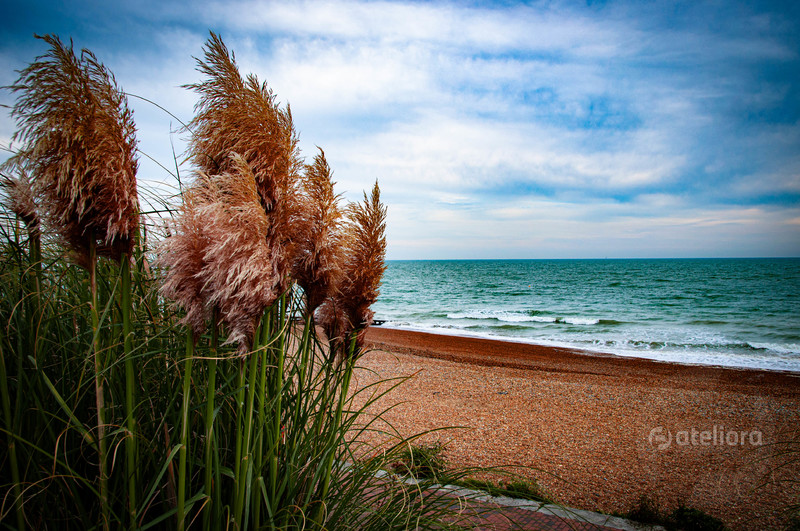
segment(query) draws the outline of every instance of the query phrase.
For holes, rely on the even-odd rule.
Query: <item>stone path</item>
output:
[[[656,531],[664,529],[657,526],[643,525],[621,518],[593,512],[526,500],[489,496],[473,490],[451,487],[444,487],[452,491],[454,499],[468,499],[462,514],[475,511],[476,515],[468,517],[474,524],[476,530],[487,531],[507,531],[514,530],[537,531],[609,531],[613,530],[632,531]]]

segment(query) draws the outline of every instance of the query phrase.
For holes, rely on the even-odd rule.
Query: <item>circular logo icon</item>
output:
[[[656,446],[658,450],[663,450],[669,447],[672,441],[672,435],[670,431],[659,426],[652,429],[649,434],[648,440],[651,446]]]

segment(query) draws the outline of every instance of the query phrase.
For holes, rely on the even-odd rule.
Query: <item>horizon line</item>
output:
[[[767,259],[784,260],[800,259],[800,256],[728,256],[718,257],[708,256],[686,257],[649,257],[643,256],[641,257],[585,257],[581,258],[577,257],[571,258],[562,257],[558,258],[546,258],[542,257],[538,258],[393,258],[384,260],[388,262],[417,261],[526,261],[568,260],[593,260],[597,261],[602,260],[763,260]]]

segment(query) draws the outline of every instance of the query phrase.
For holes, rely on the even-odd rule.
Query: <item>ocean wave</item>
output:
[[[696,319],[691,321],[687,324],[694,325],[708,325],[712,326],[723,325],[728,325],[729,323],[723,320],[707,319]]]
[[[472,324],[462,323],[434,322],[422,323],[397,320],[387,322],[385,326],[433,331],[449,331],[449,333],[467,333],[475,336],[526,342],[583,348],[618,354],[653,353],[681,352],[693,355],[701,355],[705,353],[735,358],[741,355],[750,355],[796,359],[800,358],[800,344],[735,341],[721,337],[708,337],[674,341],[666,340],[639,339],[631,337],[599,338],[592,339],[575,335],[569,332],[564,335],[557,332],[553,335],[533,337],[525,333],[530,327],[525,324],[534,321],[549,323],[566,323],[566,320],[549,316],[527,315],[525,319],[510,320],[526,314],[519,313],[504,322],[496,316],[488,317],[489,310],[448,314],[449,319],[466,320],[492,320],[501,321],[497,324],[480,323]],[[615,321],[576,318],[577,326],[590,326],[596,324],[623,324]]]
[[[556,322],[562,322],[567,324],[580,325],[595,325],[600,323],[599,319],[588,318],[572,317],[568,317],[561,319],[557,319]]]
[[[736,353],[734,352],[765,352],[793,356],[800,356],[800,345],[791,344],[787,345],[769,343],[743,342],[727,341],[723,340],[717,341],[695,342],[654,341],[630,339],[613,339],[609,340],[597,340],[587,341],[587,343],[597,347],[623,348],[637,351],[642,350],[676,350],[693,352],[712,351]]]
[[[447,313],[447,319],[468,319],[491,320],[496,320],[504,322],[530,322],[535,321],[535,317],[525,313],[494,310],[466,310],[468,311]]]
[[[538,314],[532,311],[524,312],[516,312],[512,311],[479,309],[480,310],[470,310],[459,312],[448,313],[446,318],[456,320],[467,320],[471,319],[480,320],[494,320],[502,322],[517,323],[531,322],[536,323],[568,324],[586,326],[601,324],[611,325],[620,323],[618,321],[584,317],[563,317],[544,315]]]
[[[603,325],[621,325],[625,324],[625,321],[621,321],[612,319],[600,319],[598,324]]]
[[[629,339],[603,339],[588,340],[569,335],[565,336],[531,337],[517,334],[521,331],[515,325],[500,325],[486,329],[479,325],[467,326],[428,323],[428,324],[393,321],[386,321],[385,327],[459,336],[473,337],[565,348],[573,348],[586,351],[611,354],[626,357],[638,357],[685,364],[742,367],[771,370],[784,370],[800,373],[800,345],[794,344],[753,343],[725,341],[694,342],[666,341],[653,341]]]
[[[764,350],[784,355],[796,356],[800,356],[800,345],[796,344],[792,344],[784,345],[786,344],[763,343],[752,342],[747,344],[754,350]]]

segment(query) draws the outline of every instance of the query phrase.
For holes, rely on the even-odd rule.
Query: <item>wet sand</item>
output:
[[[632,508],[644,494],[670,510],[682,502],[721,518],[734,529],[760,529],[777,527],[782,507],[800,501],[800,464],[779,468],[785,458],[777,455],[787,441],[800,441],[800,378],[798,374],[685,365],[603,355],[519,343],[423,333],[372,327],[366,337],[373,350],[362,357],[356,383],[363,386],[379,378],[415,375],[375,406],[401,403],[384,416],[404,436],[449,426],[463,427],[429,434],[426,439],[446,442],[446,456],[453,465],[478,466],[514,465],[521,474],[536,479],[563,504],[591,510],[624,512]]]

